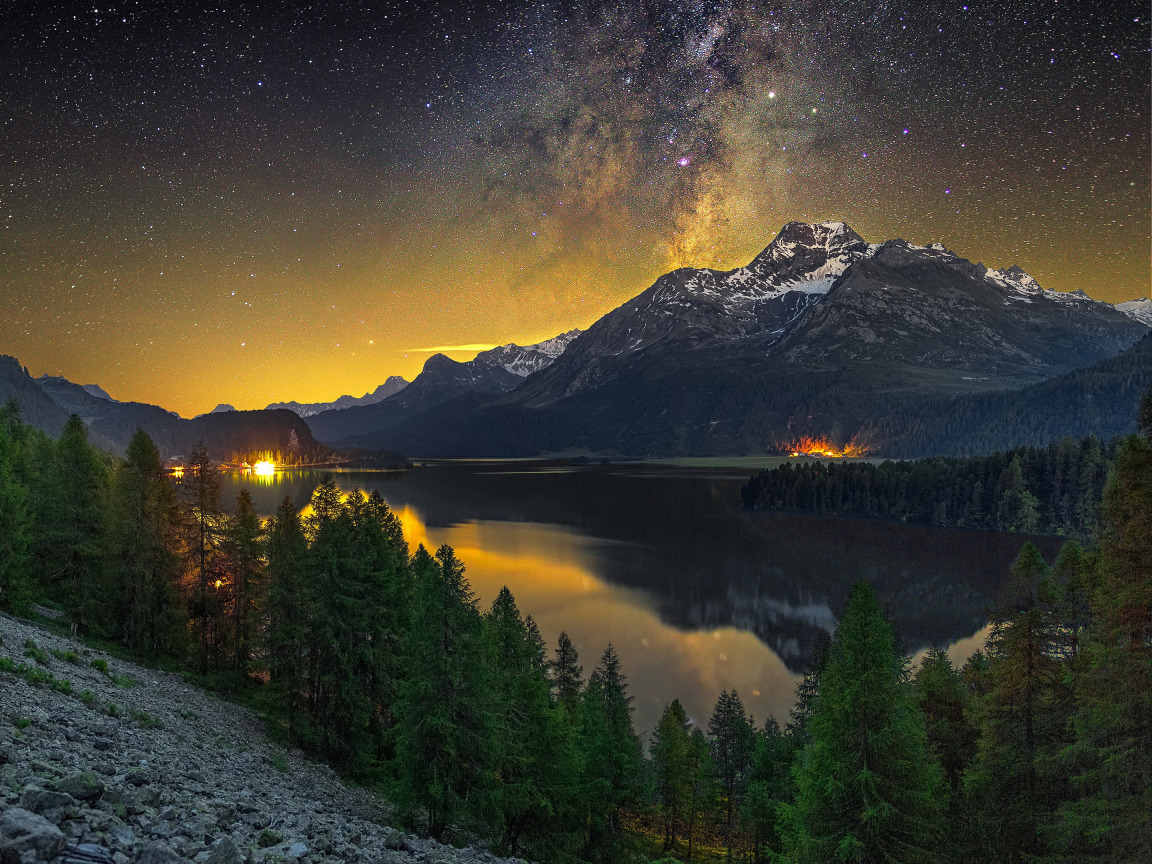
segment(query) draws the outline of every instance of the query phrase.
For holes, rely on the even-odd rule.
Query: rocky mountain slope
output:
[[[551,365],[581,332],[573,330],[528,347],[509,344],[482,352],[470,361],[458,362],[438,352],[429,357],[419,375],[403,390],[376,404],[323,412],[307,419],[313,433],[319,441],[335,442],[387,428],[438,405],[467,394],[502,394],[515,389],[531,374]]]
[[[842,222],[790,223],[751,264],[731,271],[683,269],[662,276],[650,288],[594,323],[555,361],[503,396],[445,401],[353,439],[360,446],[391,446],[416,455],[521,455],[582,449],[638,455],[760,453],[804,436],[845,442],[880,420],[879,408],[922,398],[1023,387],[1113,357],[1146,334],[1149,326],[1123,310],[1077,292],[1048,292],[1017,266],[996,270],[966,260],[939,244],[922,247],[898,240],[869,244]],[[884,441],[872,440],[881,453]]]
[[[331,770],[268,742],[258,719],[244,709],[197,690],[177,676],[123,662],[5,615],[0,617],[0,857],[1,861],[124,864],[228,864],[286,862],[366,862],[381,864],[493,862],[500,861],[480,847],[454,849],[389,828],[390,805],[366,791],[345,786]],[[92,667],[106,663],[107,673]]]
[[[300,403],[293,401],[272,403],[266,406],[266,410],[288,409],[302,417],[310,417],[328,410],[340,410],[354,406],[375,404],[405,388],[409,382],[401,376],[390,376],[384,383],[378,386],[374,390],[359,397],[344,394],[332,402],[314,403]]]

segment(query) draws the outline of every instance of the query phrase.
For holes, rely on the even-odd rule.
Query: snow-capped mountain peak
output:
[[[1127,315],[1131,318],[1147,326],[1152,327],[1152,299],[1146,298],[1142,298],[1134,300],[1127,301],[1115,304],[1115,308]]]
[[[582,332],[578,329],[574,329],[542,342],[526,346],[522,346],[511,343],[483,352],[477,356],[476,360],[494,364],[520,377],[526,377],[532,373],[550,365],[560,356],[571,342]]]

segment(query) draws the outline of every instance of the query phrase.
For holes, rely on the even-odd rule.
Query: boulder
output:
[[[51,823],[58,825],[63,821],[67,808],[78,806],[77,802],[70,794],[29,786],[24,790],[18,806],[32,813],[42,816]]]
[[[212,848],[208,857],[203,864],[244,864],[244,858],[230,837],[226,837],[221,840]]]
[[[185,864],[185,860],[165,844],[157,842],[146,847],[142,852],[137,860],[136,864]]]
[[[74,774],[52,783],[52,788],[59,792],[66,793],[76,799],[90,803],[97,801],[105,791],[105,784],[90,771]]]
[[[49,859],[59,854],[66,845],[66,838],[58,828],[42,816],[20,807],[10,807],[0,817],[0,853],[15,854],[22,859],[28,857],[23,853],[32,852],[35,858]]]

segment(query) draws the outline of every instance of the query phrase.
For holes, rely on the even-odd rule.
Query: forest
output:
[[[566,634],[550,647],[507,589],[482,609],[452,548],[409,549],[397,518],[378,494],[341,493],[329,479],[301,510],[287,498],[269,520],[259,518],[246,491],[224,505],[220,470],[202,446],[192,449],[181,482],[172,482],[148,434],[138,430],[122,460],[98,452],[75,416],[54,441],[21,421],[15,402],[0,410],[0,609],[26,616],[37,606],[57,611],[82,637],[118,643],[134,656],[183,670],[190,680],[259,707],[273,736],[301,747],[391,799],[404,826],[454,843],[487,842],[494,851],[542,862],[712,861],[781,862],[1148,862],[1152,853],[1152,404],[1150,393],[1143,405],[1142,431],[1107,448],[1090,546],[1070,540],[1053,563],[1025,544],[991,615],[991,636],[959,670],[936,648],[914,667],[869,585],[855,585],[832,636],[814,652],[788,718],[751,718],[735,691],[722,693],[707,721],[694,722],[673,698],[645,742],[633,726],[627,677],[611,644],[587,672]],[[0,669],[0,676],[27,673],[29,665]],[[1028,471],[1020,454],[1004,463]]]
[[[925,524],[1027,533],[1047,533],[1088,541],[1094,536],[1097,525],[1097,506],[1116,455],[1116,444],[1103,445],[1095,436],[1077,440],[1066,438],[1045,447],[1020,447],[986,456],[960,458],[938,457],[880,463],[831,461],[790,463],[755,474],[742,489],[744,505],[751,509],[790,510],[898,520]]]

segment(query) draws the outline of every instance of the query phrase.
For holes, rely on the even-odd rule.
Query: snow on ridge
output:
[[[1115,304],[1115,308],[1127,315],[1131,318],[1147,326],[1152,327],[1152,299],[1146,298],[1136,299]]]

